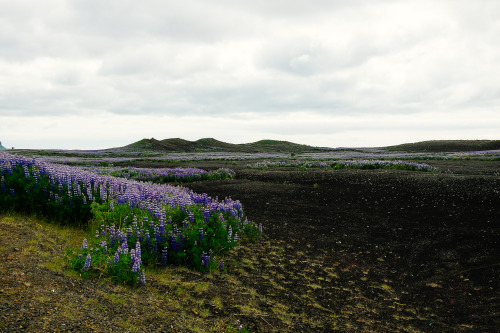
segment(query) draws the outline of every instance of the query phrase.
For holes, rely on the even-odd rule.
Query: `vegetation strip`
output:
[[[247,165],[248,168],[262,169],[266,169],[270,167],[296,167],[305,169],[310,168],[325,168],[342,169],[346,168],[353,169],[396,169],[416,171],[424,171],[437,172],[437,169],[429,165],[422,163],[399,161],[371,160],[345,160],[323,161],[318,160],[316,161],[288,160],[284,160],[280,161],[265,161]]]
[[[151,181],[155,183],[180,182],[189,182],[203,180],[230,179],[234,178],[235,172],[230,169],[220,168],[216,170],[208,171],[197,168],[129,168],[125,169],[119,168],[113,168],[109,171],[112,176],[141,181]],[[99,172],[105,172],[105,168],[100,168]]]

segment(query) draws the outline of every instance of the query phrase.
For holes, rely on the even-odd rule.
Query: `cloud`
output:
[[[356,117],[363,119],[385,115],[410,117],[421,112],[434,112],[451,115],[498,110],[500,91],[497,82],[500,75],[500,25],[496,13],[500,12],[500,2],[491,0],[473,2],[460,0],[361,1],[313,1],[284,0],[247,2],[223,0],[212,2],[190,0],[182,2],[170,1],[75,1],[49,0],[42,3],[30,0],[21,0],[0,4],[0,117],[63,117],[69,113],[76,116],[107,114],[130,116],[172,117],[189,116],[210,119],[230,118],[237,114],[251,114],[255,117],[278,117],[282,120],[291,115],[306,114],[320,125],[322,117]]]

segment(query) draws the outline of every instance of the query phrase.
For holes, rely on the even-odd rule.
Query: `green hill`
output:
[[[500,149],[500,140],[433,140],[431,141],[424,141],[420,142],[403,144],[385,147],[387,149],[391,151],[420,152],[450,152],[473,151],[496,150]]]
[[[1,141],[0,143],[0,150],[6,150],[6,148],[2,146]]]
[[[152,138],[150,139],[144,139],[120,148],[125,151],[171,152],[231,152],[254,153],[270,153],[274,152],[293,153],[316,152],[333,150],[330,148],[322,148],[299,144],[286,141],[268,140],[263,140],[252,143],[242,144],[233,144],[224,142],[211,138],[206,138],[195,141],[190,141],[178,138],[159,140]]]

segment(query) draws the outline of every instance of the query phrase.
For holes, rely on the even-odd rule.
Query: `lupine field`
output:
[[[232,332],[496,332],[500,326],[500,232],[500,150],[449,152],[396,152],[375,148],[324,152],[235,153],[231,152],[172,153],[108,151],[0,151],[0,332],[31,331]]]
[[[186,188],[154,183],[195,180],[229,178],[234,174],[229,170],[218,170],[208,173],[200,169],[178,169],[152,170],[136,169],[110,172],[120,177],[99,175],[76,167],[52,164],[9,154],[0,154],[1,199],[0,209],[42,214],[65,224],[80,226],[92,219],[91,228],[95,229],[95,238],[83,239],[81,248],[76,251],[70,266],[86,275],[99,271],[106,271],[114,281],[145,285],[146,281],[143,266],[152,265],[182,264],[198,269],[222,268],[224,262],[215,258],[237,244],[239,236],[254,239],[259,235],[259,227],[252,224],[245,218],[240,202],[229,199],[218,201],[207,196],[194,193]],[[129,179],[140,179],[144,182],[133,181]]]

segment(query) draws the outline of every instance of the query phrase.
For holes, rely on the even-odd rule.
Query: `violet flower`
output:
[[[83,266],[82,271],[88,271],[89,268],[91,263],[91,256],[89,253],[86,258],[86,261],[84,267]]]

